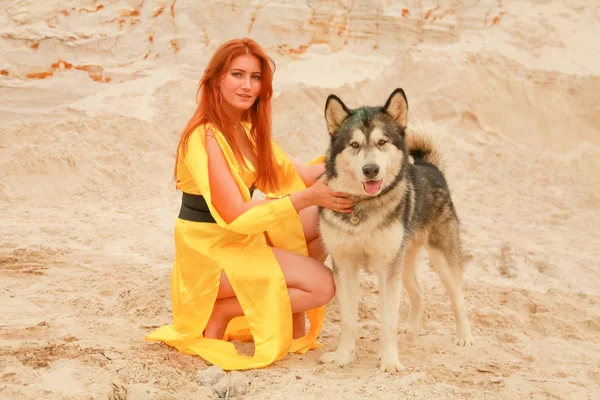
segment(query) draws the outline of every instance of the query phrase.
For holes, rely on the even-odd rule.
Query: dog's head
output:
[[[383,107],[363,107],[356,109],[348,109],[339,97],[332,95],[328,97],[325,107],[325,117],[331,140],[327,156],[326,171],[328,179],[337,190],[342,190],[352,195],[362,197],[379,195],[392,185],[398,182],[403,165],[407,160],[405,140],[408,106],[404,91],[399,88],[393,91]]]

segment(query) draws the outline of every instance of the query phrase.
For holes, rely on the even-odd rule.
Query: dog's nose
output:
[[[379,166],[375,164],[370,164],[363,166],[362,170],[363,170],[364,175],[368,178],[374,178],[379,172]]]

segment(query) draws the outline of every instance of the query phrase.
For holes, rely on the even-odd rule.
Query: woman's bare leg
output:
[[[287,285],[291,303],[292,313],[300,315],[294,315],[293,320],[302,327],[304,320],[304,311],[320,307],[328,303],[333,297],[335,290],[331,271],[322,263],[314,259],[281,249],[273,248],[274,254],[282,270]],[[227,325],[232,318],[243,315],[243,311],[225,274],[222,272],[219,291],[211,317],[204,332],[204,337],[222,339]],[[305,329],[294,329],[294,337],[301,337],[305,334]]]
[[[299,213],[307,245],[308,255],[312,258],[324,263],[328,255],[322,243],[318,228],[318,206],[313,206],[302,210]],[[293,330],[294,338],[303,337],[306,333],[306,319],[304,311],[293,315],[293,322],[294,320]]]
[[[205,330],[205,337],[222,338],[228,322],[235,317],[244,314],[226,277],[222,272],[219,293],[210,319]],[[300,211],[299,216],[301,220],[308,250],[309,257],[320,262],[321,266],[328,270],[328,268],[322,264],[326,259],[328,255],[322,243],[318,228],[318,209],[315,205]],[[307,294],[311,296],[310,291],[304,291],[291,285],[285,270],[282,265],[292,303],[293,337],[298,338],[304,336],[306,332],[305,311],[315,307],[302,309],[296,312],[293,304],[299,300],[303,304]],[[281,257],[287,262],[296,264],[288,268],[295,268],[315,280],[302,266],[305,261],[287,260],[288,256],[282,255],[278,256],[276,251],[276,257],[282,266]],[[272,246],[267,235],[265,235],[268,245]]]
[[[293,338],[298,338],[304,336],[306,332],[306,327],[305,314],[304,312],[292,313],[293,329]],[[265,238],[267,243],[270,247],[274,247],[273,246],[267,234],[265,232]]]

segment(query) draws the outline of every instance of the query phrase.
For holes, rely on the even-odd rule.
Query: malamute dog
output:
[[[357,201],[352,214],[338,213],[322,207],[319,211],[321,236],[332,258],[335,283],[341,321],[341,337],[336,351],[324,354],[320,362],[347,365],[355,359],[355,348],[358,335],[357,315],[359,290],[359,268],[365,267],[378,272],[381,316],[380,321],[380,370],[394,373],[404,368],[398,359],[397,332],[401,286],[401,281],[410,296],[411,305],[405,331],[416,335],[421,330],[422,290],[415,273],[415,261],[421,246],[427,247],[433,269],[438,273],[450,297],[456,321],[457,344],[463,346],[472,344],[472,337],[464,300],[462,274],[463,266],[459,235],[459,223],[442,170],[440,154],[431,137],[407,128],[408,103],[403,89],[395,89],[383,107],[364,107],[350,110],[336,95],[329,95],[325,108],[325,116],[330,138],[326,161],[326,175],[331,188],[351,194]]]

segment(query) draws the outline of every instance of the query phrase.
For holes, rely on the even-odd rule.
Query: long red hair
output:
[[[221,98],[218,88],[220,81],[227,72],[233,59],[244,54],[251,54],[259,59],[261,66],[261,91],[253,105],[242,114],[242,121],[251,122],[251,135],[257,147],[257,186],[264,191],[275,191],[279,186],[272,146],[271,130],[272,126],[271,107],[271,100],[273,92],[272,83],[275,63],[254,40],[247,38],[230,40],[221,45],[216,51],[210,60],[199,83],[197,96],[198,106],[182,133],[178,146],[174,172],[175,180],[177,175],[177,165],[181,148],[183,156],[187,151],[187,145],[189,137],[196,128],[204,124],[210,123],[215,125],[225,137],[237,158],[243,163],[244,158],[237,144],[235,132],[237,128],[236,123],[228,118],[220,106]]]

